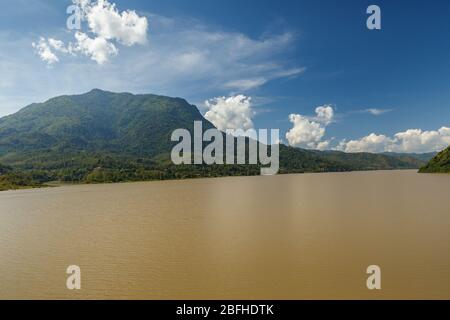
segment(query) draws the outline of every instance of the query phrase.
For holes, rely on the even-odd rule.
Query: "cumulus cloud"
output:
[[[409,129],[405,131],[396,133],[392,137],[382,134],[372,133],[359,139],[350,140],[344,139],[340,141],[337,145],[331,146],[332,139],[324,139],[327,126],[334,121],[335,115],[334,109],[328,105],[315,108],[316,116],[308,116],[297,114],[290,114],[289,119],[293,126],[286,134],[287,141],[292,146],[321,150],[333,149],[351,153],[362,152],[378,153],[387,152],[414,153],[422,153],[438,151],[443,149],[450,145],[450,128],[446,127],[442,127],[437,130],[426,131],[419,129]]]
[[[347,152],[365,152],[378,153],[383,152],[388,150],[390,145],[394,142],[391,139],[384,135],[378,135],[373,133],[369,135],[362,138],[358,140],[349,140],[351,141],[342,140],[339,144],[336,149]]]
[[[251,98],[244,95],[235,95],[237,96],[225,97],[218,97],[205,101],[205,105],[209,109],[205,114],[205,118],[211,122],[220,130],[225,131],[228,129],[239,129],[246,130],[254,128],[252,119],[255,114],[252,108]]]
[[[315,111],[317,115],[315,118],[317,121],[326,125],[330,124],[333,120],[334,116],[334,110],[331,106],[327,105],[323,106],[320,106],[315,109]]]
[[[33,46],[37,51],[43,61],[50,65],[60,61],[56,53],[56,52],[74,55],[80,54],[88,57],[100,65],[102,65],[109,61],[111,57],[118,54],[118,50],[114,44],[101,37],[90,38],[86,33],[80,32],[76,32],[75,35],[76,42],[70,43],[66,46],[62,41],[51,38],[46,39],[42,37],[37,45],[33,43]]]
[[[128,90],[141,90],[144,86],[168,94],[174,91],[178,95],[184,91],[192,92],[211,91],[219,89],[242,93],[259,87],[274,79],[295,77],[305,72],[304,67],[286,65],[286,53],[296,38],[294,33],[287,32],[254,38],[238,32],[227,32],[190,18],[171,18],[148,13],[143,17],[132,11],[120,12],[112,2],[87,0],[71,0],[80,7],[82,15],[82,30],[73,33],[74,40],[64,42],[54,38],[44,39],[54,56],[52,63],[62,60],[63,56],[87,56],[100,64],[105,64],[119,53],[120,45],[129,45],[146,44],[123,52],[120,61],[115,59],[113,69],[104,67],[98,78],[118,79],[127,84]],[[152,22],[152,41],[147,41],[148,20]],[[123,90],[123,84],[106,88],[113,90]],[[91,82],[91,73],[83,83]],[[152,70],[152,72],[143,72],[143,70]]]
[[[91,32],[104,39],[111,40],[115,40],[127,46],[131,46],[135,44],[145,44],[147,40],[147,36],[148,22],[146,17],[140,17],[135,11],[127,10],[120,13],[114,3],[110,3],[106,0],[90,1],[85,0],[81,7],[83,11],[84,16],[87,21]]]
[[[360,139],[347,141],[343,140],[340,142],[336,149],[348,152],[372,152],[376,153],[383,152],[423,153],[428,152],[438,151],[443,149],[450,145],[450,128],[446,127],[442,127],[438,130],[424,131],[420,129],[409,129],[405,131],[397,133],[392,137],[389,137],[385,135],[378,135],[374,133]]]
[[[314,149],[323,150],[329,148],[330,140],[322,140],[326,132],[326,127],[333,121],[334,115],[334,111],[332,107],[328,105],[324,106],[320,106],[315,109],[316,115],[315,117],[310,117],[297,114],[290,114],[289,119],[293,126],[286,134],[286,138],[291,146],[304,147]]]
[[[31,47],[35,48],[37,54],[38,54],[42,61],[46,62],[49,66],[59,61],[59,59],[55,53],[53,52],[45,38],[41,37],[38,43],[33,42]]]
[[[395,134],[395,139],[396,145],[395,150],[405,152],[424,152],[437,151],[443,149],[449,145],[450,145],[450,128],[446,127],[442,127],[435,131],[423,131],[419,129],[411,129]]]
[[[73,3],[78,6],[81,20],[87,22],[89,28],[88,32],[76,31],[74,36],[76,41],[70,42],[66,45],[63,41],[52,38],[41,38],[38,44],[32,44],[38,54],[43,61],[50,65],[60,61],[55,51],[62,53],[74,55],[80,53],[90,58],[100,64],[108,62],[111,57],[118,54],[117,46],[111,41],[115,41],[126,46],[131,46],[137,44],[145,44],[147,41],[147,36],[148,22],[146,17],[140,17],[135,11],[127,10],[120,13],[115,4],[107,1],[109,0],[72,0]]]
[[[111,40],[119,52],[120,59],[109,55],[109,62],[100,65],[86,58],[86,53],[76,50],[78,42],[75,36],[76,32],[61,30],[48,34],[46,40],[52,39],[64,42],[65,46],[54,45],[64,50],[56,50],[46,41],[53,54],[58,58],[59,64],[43,73],[38,54],[36,59],[30,59],[30,43],[39,39],[28,38],[14,30],[0,30],[0,50],[4,57],[0,62],[2,73],[0,84],[2,89],[1,105],[7,105],[10,113],[29,103],[40,101],[65,93],[82,93],[97,87],[111,91],[139,93],[156,93],[172,96],[181,96],[193,102],[203,102],[206,97],[241,94],[253,96],[253,105],[258,104],[257,98],[248,92],[277,79],[295,77],[302,74],[306,69],[291,63],[292,49],[296,41],[296,33],[288,31],[280,33],[264,33],[260,36],[250,36],[245,33],[225,30],[216,25],[212,25],[187,17],[169,17],[148,13],[144,13],[151,25],[148,44],[125,48],[121,43]],[[97,37],[88,31],[87,21],[83,21],[81,32],[93,39]],[[55,14],[61,11],[61,7],[56,4]],[[11,87],[7,90],[3,89],[6,83]],[[4,109],[0,109],[0,114],[6,114]],[[65,25],[65,21],[61,21],[61,26]],[[8,69],[3,65],[8,62]],[[23,91],[28,92],[25,98]]]
[[[56,39],[50,38],[48,38],[48,45],[54,49],[54,50],[67,53],[69,50],[65,47],[64,42]],[[40,39],[43,41],[45,41],[45,39],[43,38]]]
[[[90,38],[86,33],[78,32],[74,35],[77,40],[76,46],[72,48],[72,52],[80,52],[95,61],[99,64],[103,64],[109,61],[111,56],[117,55],[118,51],[114,44],[109,42],[103,37]]]
[[[328,141],[322,141],[317,143],[316,148],[318,150],[325,150],[329,149],[330,143],[329,139]]]
[[[286,137],[290,145],[296,146],[307,145],[308,147],[312,147],[320,141],[325,134],[325,127],[320,123],[309,120],[308,118],[298,114],[291,114],[289,117],[290,122],[293,124],[293,128],[287,132]]]

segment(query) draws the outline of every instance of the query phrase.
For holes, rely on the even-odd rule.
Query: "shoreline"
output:
[[[184,178],[172,179],[137,180],[110,182],[73,182],[51,181],[38,186],[26,186],[15,188],[0,190],[0,194],[6,192],[40,189],[55,188],[88,185],[109,185],[122,184],[139,183],[152,182],[175,181],[182,181],[210,179],[235,178],[269,177],[262,175],[227,175],[225,176],[204,176]],[[397,171],[416,171],[416,173],[420,173],[418,168],[399,168],[397,169],[384,169],[343,171],[304,172],[295,172],[279,173],[273,176],[305,175],[326,174],[337,174],[360,173],[386,172]]]

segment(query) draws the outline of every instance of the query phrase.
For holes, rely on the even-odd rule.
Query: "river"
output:
[[[420,299],[450,299],[450,175],[422,174],[407,170],[340,173],[305,174],[252,177],[238,177],[96,185],[80,185],[41,189],[0,192],[0,298],[7,299],[301,299]],[[77,264],[81,269],[81,290],[67,290],[66,285],[66,267]],[[377,264],[381,269],[381,290],[368,290],[366,286],[366,267]]]

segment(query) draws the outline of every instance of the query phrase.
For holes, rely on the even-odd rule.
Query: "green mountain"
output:
[[[9,162],[20,159],[24,153],[56,151],[57,153],[66,152],[82,152],[114,153],[150,157],[166,152],[171,148],[170,136],[173,130],[180,128],[192,129],[195,120],[204,122],[204,127],[209,128],[214,126],[205,120],[195,106],[190,105],[182,98],[171,98],[154,95],[134,95],[127,93],[113,93],[95,89],[85,94],[69,96],[63,96],[51,99],[44,103],[30,105],[13,115],[0,119],[0,157],[4,157],[9,154],[16,153],[18,157],[7,158]]]
[[[259,174],[259,165],[190,165],[176,166],[171,163],[169,156],[174,143],[169,140],[174,129],[185,128],[192,132],[194,121],[202,121],[204,130],[212,128],[212,124],[203,117],[195,106],[180,98],[173,98],[149,94],[135,95],[128,93],[114,93],[95,89],[85,94],[56,97],[43,103],[31,104],[14,114],[0,119],[0,162],[10,167],[0,166],[0,175],[4,185],[33,185],[55,180],[83,182],[106,182],[190,178],[194,177]],[[338,171],[418,168],[426,163],[418,159],[405,155],[401,157],[395,156],[365,153],[351,154],[331,151],[323,152],[299,149],[280,145],[280,173]]]
[[[449,147],[439,153],[424,166],[420,168],[419,172],[424,173],[450,173],[450,145]]]
[[[429,161],[435,156],[437,155],[437,152],[419,153],[406,153],[386,152],[382,153],[382,154],[402,160],[406,161],[410,161],[413,159],[418,160],[420,161],[415,164],[425,163]],[[421,166],[420,164],[419,167]]]
[[[350,165],[353,170],[375,170],[398,169],[420,168],[426,161],[421,160],[413,155],[403,154],[390,155],[384,154],[376,154],[361,152],[363,153],[347,153],[336,151],[324,151],[320,154],[327,159],[341,162]]]

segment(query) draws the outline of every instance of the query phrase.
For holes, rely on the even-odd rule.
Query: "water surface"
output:
[[[367,172],[284,175],[269,177],[242,177],[101,185],[84,185],[42,189],[0,192],[0,298],[75,299],[294,299],[316,298],[335,299],[360,298],[427,298],[450,299],[450,175],[418,174],[414,171],[379,171]],[[366,287],[366,267],[374,263],[382,268],[382,291],[369,291]],[[82,291],[66,290],[66,267],[75,264],[82,269]]]

